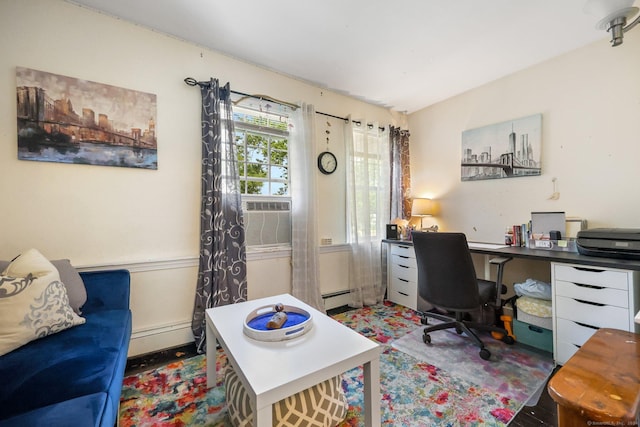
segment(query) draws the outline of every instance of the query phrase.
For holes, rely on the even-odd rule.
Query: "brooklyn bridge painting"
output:
[[[155,169],[158,167],[157,158],[156,121],[157,114],[156,95],[26,68],[18,67],[16,71],[17,81],[17,109],[18,159],[25,160]]]
[[[461,177],[462,181],[468,181],[541,175],[541,145],[542,115],[538,114],[462,132],[462,146]]]

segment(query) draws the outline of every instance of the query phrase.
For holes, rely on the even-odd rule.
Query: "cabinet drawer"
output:
[[[393,255],[397,255],[402,256],[406,258],[414,258],[415,260],[415,254],[414,249],[411,245],[406,245],[392,244],[391,247],[391,254]]]
[[[626,308],[628,307],[628,294],[627,290],[591,285],[586,285],[578,283],[562,281],[555,281],[555,292],[556,296],[565,296],[571,298],[597,303]]]
[[[558,364],[563,365],[576,353],[579,348],[580,347],[573,344],[563,342],[556,342],[554,347],[555,355],[555,360]]]
[[[391,280],[391,289],[397,292],[411,297],[417,300],[417,285],[415,281],[406,280],[395,278]]]
[[[415,295],[409,295],[402,292],[392,287],[389,291],[388,299],[397,304],[403,305],[407,307],[412,309],[417,310],[417,299]]]
[[[406,281],[411,281],[415,283],[417,282],[417,268],[413,267],[406,266],[394,263],[391,267],[391,276],[393,279],[398,278],[403,279]]]
[[[561,318],[558,318],[557,321],[555,334],[557,342],[562,342],[572,344],[576,346],[581,346],[599,329],[577,323],[573,321]]]
[[[622,271],[608,270],[597,268],[555,264],[554,267],[555,280],[566,281],[586,285],[592,285],[628,290],[628,273]]]
[[[608,305],[596,305],[586,302],[562,296],[557,296],[554,301],[556,317],[566,319],[600,328],[605,327],[629,331],[629,312],[627,309]]]
[[[415,258],[412,258],[404,256],[393,254],[391,260],[392,266],[398,266],[406,268],[411,268],[416,269],[416,266],[417,267]]]

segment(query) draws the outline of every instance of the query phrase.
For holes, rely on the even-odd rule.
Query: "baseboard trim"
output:
[[[193,334],[191,328],[191,321],[185,321],[179,323],[163,325],[141,329],[133,332],[130,342],[128,357],[154,352],[162,349],[180,346],[194,341]]]

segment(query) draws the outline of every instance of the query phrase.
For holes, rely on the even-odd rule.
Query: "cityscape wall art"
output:
[[[461,181],[468,181],[533,176],[541,175],[541,148],[542,114],[538,114],[474,129],[463,131],[462,142]]]
[[[109,85],[17,66],[17,105],[18,159],[23,160],[153,169],[158,169],[156,124],[157,112],[156,95]]]

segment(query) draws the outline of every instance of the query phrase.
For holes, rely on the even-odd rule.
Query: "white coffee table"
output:
[[[364,378],[364,410],[365,426],[380,427],[380,387],[379,360],[381,349],[379,345],[288,294],[212,308],[206,310],[207,368],[207,384],[210,389],[216,384],[216,341],[220,343],[235,371],[250,395],[255,427],[271,427],[273,404],[285,398],[363,364]],[[273,342],[258,341],[245,335],[243,326],[247,316],[255,309],[277,303],[302,308],[311,314],[313,327],[303,335],[289,340]]]

